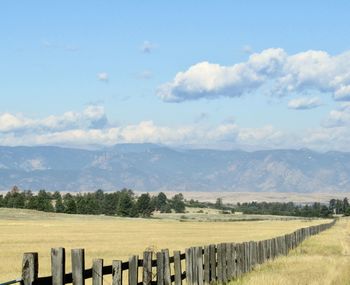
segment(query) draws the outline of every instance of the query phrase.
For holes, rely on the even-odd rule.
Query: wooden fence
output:
[[[108,284],[119,285],[124,284],[123,272],[127,271],[127,281],[129,285],[181,285],[185,279],[188,285],[207,285],[213,282],[226,283],[231,280],[237,278],[250,271],[257,265],[273,259],[281,255],[287,255],[289,251],[297,246],[307,238],[331,227],[335,224],[335,220],[329,223],[299,229],[291,233],[266,240],[237,243],[223,243],[201,247],[193,247],[186,249],[184,254],[176,250],[171,257],[168,249],[163,250],[154,254],[148,251],[143,253],[143,259],[139,259],[138,255],[131,256],[126,263],[119,260],[113,260],[112,265],[104,266],[103,259],[93,259],[92,268],[85,269],[85,254],[84,249],[72,249],[71,253],[72,265],[72,273],[65,273],[65,248],[51,248],[51,276],[43,277],[38,277],[38,253],[24,253],[22,267],[22,277],[24,285],[61,285],[71,283],[75,285],[84,285],[86,279],[92,278],[92,285],[103,285],[104,279]],[[110,275],[107,282],[107,275]]]

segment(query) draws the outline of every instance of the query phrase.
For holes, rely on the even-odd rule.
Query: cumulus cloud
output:
[[[97,76],[98,80],[103,82],[107,82],[109,81],[109,77],[108,73],[104,72],[100,72],[102,73],[98,73]]]
[[[53,115],[40,119],[34,119],[26,117],[21,114],[14,114],[6,113],[0,114],[0,133],[15,133],[38,132],[36,133],[45,132],[53,132],[79,128],[86,129],[102,128],[106,126],[108,122],[103,106],[91,105],[81,112],[76,112],[70,111],[58,116]]]
[[[34,121],[30,119],[25,118],[20,115],[15,115],[8,113],[4,113],[0,115],[0,132],[8,132],[21,129],[33,125]]]
[[[350,102],[345,102],[347,103],[342,103],[337,109],[333,110],[332,109],[325,120],[324,119],[323,125],[324,127],[329,128],[339,127],[346,126],[350,127]]]
[[[201,62],[192,66],[185,71],[177,73],[173,80],[160,86],[157,91],[157,95],[165,101],[170,102],[180,102],[188,100],[195,100],[203,98],[214,99],[221,97],[238,97],[249,93],[258,91],[261,88],[265,88],[271,94],[282,96],[313,91],[317,91],[323,93],[331,94],[335,100],[343,101],[350,100],[350,67],[348,63],[350,59],[350,51],[333,56],[324,51],[311,50],[291,55],[288,55],[282,48],[270,48],[258,53],[251,54],[246,62],[238,63],[231,66],[224,66],[217,64],[206,62]]]
[[[288,106],[290,109],[303,110],[311,109],[316,108],[322,105],[322,104],[321,100],[317,97],[312,97],[310,98],[306,97],[303,97],[299,98],[293,99],[288,102]]]

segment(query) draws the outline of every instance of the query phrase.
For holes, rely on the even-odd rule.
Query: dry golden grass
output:
[[[248,274],[241,279],[230,283],[229,285],[287,285],[341,285],[350,284],[350,219],[346,218],[342,218],[334,227],[316,236],[311,237],[294,250],[288,256],[278,258],[274,261],[262,265],[256,268],[253,272]]]
[[[92,259],[100,257],[105,259],[105,264],[110,264],[113,259],[127,260],[128,256],[135,254],[141,254],[147,248],[158,250],[164,248],[184,250],[185,247],[230,241],[239,241],[258,240],[272,237],[293,231],[298,228],[324,222],[323,220],[307,221],[296,220],[286,221],[261,221],[239,222],[180,222],[175,220],[139,219],[118,218],[114,217],[53,214],[26,210],[10,209],[0,209],[0,282],[10,280],[20,276],[21,259],[24,252],[39,252],[39,276],[50,275],[50,247],[65,247],[67,251],[67,272],[70,272],[70,248],[86,248],[86,267],[90,267]]]

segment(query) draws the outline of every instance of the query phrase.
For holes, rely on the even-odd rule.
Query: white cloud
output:
[[[306,97],[303,97],[299,98],[293,99],[288,102],[288,106],[290,109],[303,110],[316,108],[322,105],[322,104],[321,100],[317,97],[312,97],[310,98]]]
[[[96,128],[96,125],[103,129],[102,122],[106,124],[108,123],[103,106],[90,105],[81,113],[72,111],[66,112],[62,115],[58,116],[53,115],[40,119],[34,119],[26,117],[21,114],[14,114],[6,113],[0,114],[0,133],[11,132],[15,133],[18,132],[22,133],[29,132],[49,132],[60,131],[79,128],[86,129]]]
[[[148,53],[148,54],[152,52],[156,47],[156,45],[149,41],[144,41],[142,45],[141,46],[141,51],[144,53]]]
[[[103,82],[107,82],[109,81],[109,77],[108,73],[104,72],[100,72],[102,73],[98,73],[97,76],[98,80]]]
[[[4,114],[0,114],[0,132],[7,132],[24,128],[33,124],[33,120],[28,119],[24,118],[20,115],[15,115],[8,113],[2,113]]]
[[[38,119],[29,118],[21,114],[0,113],[0,145],[51,145],[84,147],[94,145],[107,146],[119,143],[138,143],[149,142],[173,145],[182,145],[202,147],[255,149],[282,148],[300,148],[305,147],[317,150],[333,150],[350,151],[350,103],[343,103],[336,109],[331,111],[323,125],[315,129],[308,129],[302,130],[297,133],[287,133],[270,125],[253,128],[239,126],[233,119],[216,125],[199,124],[195,122],[187,125],[171,126],[159,125],[152,121],[142,121],[138,123],[119,126],[109,124],[103,106],[88,106],[81,112],[68,111],[61,115],[54,115]]]
[[[337,109],[333,110],[331,110],[328,116],[324,122],[323,121],[323,126],[327,128],[331,128],[345,126],[350,126],[350,102],[345,102],[347,103],[342,103]]]
[[[149,142],[176,145],[213,146],[219,147],[223,145],[234,146],[254,146],[265,145],[279,141],[281,134],[270,126],[255,129],[241,128],[233,122],[227,122],[213,126],[206,126],[195,123],[189,125],[185,125],[173,127],[156,125],[153,121],[142,121],[136,124],[132,124],[123,126],[107,126],[103,128],[90,128],[91,123],[106,116],[102,106],[89,106],[82,112],[67,112],[60,116],[51,116],[41,119],[30,119],[23,117],[19,119],[15,115],[3,117],[12,118],[9,120],[0,120],[0,145],[53,145],[76,146],[82,147],[93,145],[113,145],[117,143],[138,143]],[[3,125],[3,121],[8,122]],[[10,124],[9,121],[15,122]]]
[[[281,96],[292,94],[299,94],[304,92],[317,91],[323,93],[330,93],[335,100],[350,100],[350,66],[348,63],[350,60],[350,51],[333,56],[323,51],[316,51],[312,50],[291,55],[288,55],[283,49],[277,48],[270,48],[258,53],[251,54],[246,62],[235,64],[231,66],[224,66],[207,62],[201,62],[192,66],[186,71],[177,73],[173,80],[160,86],[156,94],[165,101],[172,102],[179,102],[189,100],[194,100],[204,98],[211,99],[215,99],[223,96],[228,97],[238,97],[248,93],[254,92],[263,87],[267,89],[269,93]]]

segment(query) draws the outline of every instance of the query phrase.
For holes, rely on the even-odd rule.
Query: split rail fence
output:
[[[173,256],[169,256],[169,250],[165,249],[155,254],[149,251],[144,252],[142,260],[136,255],[131,256],[126,263],[119,260],[113,260],[112,265],[104,266],[103,259],[93,259],[91,268],[85,270],[85,254],[84,249],[71,249],[72,273],[66,273],[65,257],[65,248],[51,248],[51,276],[43,277],[38,277],[38,253],[24,253],[22,267],[22,285],[61,285],[73,283],[75,285],[84,285],[86,279],[92,278],[92,285],[103,285],[104,279],[107,283],[106,276],[111,275],[108,279],[108,284],[121,285],[127,281],[129,285],[182,285],[185,281],[187,285],[207,285],[214,282],[224,283],[237,278],[250,271],[257,265],[282,255],[287,255],[289,251],[295,248],[308,237],[319,233],[335,225],[335,219],[331,222],[299,229],[291,233],[266,240],[237,243],[223,243],[201,247],[193,247],[186,249],[184,253],[174,251]],[[123,280],[123,274],[127,270],[127,280]]]

